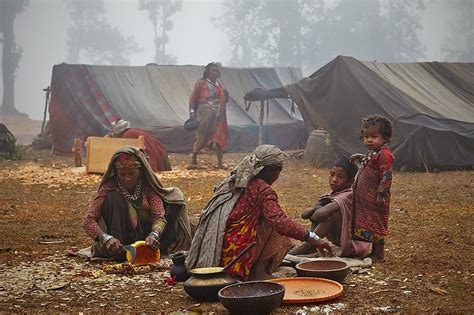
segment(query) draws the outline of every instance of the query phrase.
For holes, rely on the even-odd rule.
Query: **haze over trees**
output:
[[[15,108],[14,87],[16,74],[22,55],[24,49],[15,42],[14,25],[15,17],[28,5],[29,0],[0,0],[0,33],[2,37],[0,41],[3,47],[2,56],[3,95],[1,112],[9,114],[17,114],[20,112]]]
[[[463,62],[474,62],[474,2],[469,0],[464,2],[453,3],[456,10],[456,17],[450,22],[450,32],[451,36],[443,39],[441,46],[441,52],[444,60]]]
[[[305,68],[314,68],[340,54],[350,55],[361,59],[399,62],[419,60],[425,56],[417,33],[422,27],[418,13],[425,8],[423,1],[401,0],[382,0],[340,1],[332,5],[323,0],[274,1],[270,0],[226,0],[223,6],[224,10],[221,18],[216,19],[216,24],[225,30],[232,46],[232,65],[258,65],[301,66]]]
[[[80,0],[69,0],[68,7],[73,25],[68,31],[68,37],[67,46],[68,48],[67,61],[71,63],[79,63],[85,58],[92,61],[93,64],[105,64],[128,65],[129,61],[126,56],[141,51],[141,49],[135,41],[132,36],[126,37],[116,28],[110,25],[106,19],[103,0],[86,1]]]
[[[166,53],[165,47],[169,40],[168,32],[173,29],[173,24],[171,20],[171,17],[182,8],[182,0],[140,0],[139,3],[138,10],[147,11],[149,20],[153,23],[155,52],[154,61],[158,64],[175,64],[177,60],[176,56]]]
[[[38,118],[43,115],[44,94],[42,90],[50,82],[52,65],[63,62],[114,65],[142,65],[152,62],[159,64],[204,64],[212,60],[219,61],[226,65],[238,67],[267,66],[299,66],[305,75],[315,71],[338,55],[352,56],[359,59],[383,62],[416,62],[425,61],[474,62],[474,0],[205,0],[45,0],[39,1],[17,0],[0,0],[0,42],[2,58],[1,112],[14,113],[22,111]]]

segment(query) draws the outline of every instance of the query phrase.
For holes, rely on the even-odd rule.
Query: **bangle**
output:
[[[308,239],[311,239],[309,238],[316,240],[316,241],[320,239],[318,235],[312,231],[311,230],[307,230],[307,231],[304,236],[304,241],[308,241]]]
[[[308,231],[304,234],[303,239],[305,241],[307,241],[309,237],[310,230],[306,230]]]
[[[310,230],[308,238],[310,238],[316,241],[319,241],[321,238],[315,233],[311,231]]]
[[[189,112],[191,114],[195,112],[195,110],[194,109],[190,109]]]
[[[159,241],[160,237],[160,236],[159,232],[155,231],[151,231],[153,232],[149,233],[149,236],[153,237],[155,240]]]
[[[101,237],[101,241],[104,245],[113,238],[113,236],[105,233],[102,233]]]

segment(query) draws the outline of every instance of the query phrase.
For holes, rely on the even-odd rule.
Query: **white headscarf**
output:
[[[256,176],[265,166],[273,165],[282,167],[284,163],[284,155],[282,151],[277,147],[273,145],[261,145],[256,148],[252,154],[245,157],[234,170],[233,173],[235,173],[235,182],[234,187],[238,187],[245,188],[250,180]]]
[[[203,267],[218,266],[221,258],[222,249],[227,219],[248,183],[253,178],[267,165],[283,166],[284,158],[283,152],[277,147],[273,145],[261,145],[255,149],[253,153],[245,157],[226,179],[217,185],[214,194],[203,210],[186,260],[187,265],[190,269]],[[231,189],[232,186],[240,189]],[[230,184],[234,181],[234,185]]]
[[[130,127],[130,122],[127,121],[122,119],[119,119],[119,120],[113,123],[112,124],[113,128],[112,129],[112,133],[114,136],[118,136],[127,129],[131,128]]]

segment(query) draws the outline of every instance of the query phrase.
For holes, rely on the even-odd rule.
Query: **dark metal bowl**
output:
[[[314,261],[309,261],[300,263],[295,266],[298,276],[305,277],[316,277],[330,279],[342,283],[349,272],[350,268],[347,263],[341,261],[331,260],[318,260]]]
[[[220,302],[232,313],[239,314],[267,314],[280,305],[283,299],[285,291],[284,286],[278,283],[262,281],[249,281],[228,286],[220,290],[218,294]]]
[[[190,270],[191,277],[185,281],[183,285],[186,292],[189,295],[199,301],[218,301],[218,291],[237,282],[234,278],[222,271],[223,267],[210,267],[208,268],[199,268]]]

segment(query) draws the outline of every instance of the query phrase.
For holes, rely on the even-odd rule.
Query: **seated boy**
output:
[[[315,206],[304,210],[300,216],[304,219],[309,219],[312,225],[311,228],[319,237],[326,237],[332,242],[342,248],[342,252],[340,256],[347,257],[358,257],[365,256],[370,253],[370,243],[350,240],[351,219],[352,191],[351,187],[358,169],[355,165],[349,162],[348,158],[344,156],[340,156],[335,161],[329,171],[329,184],[331,192],[321,196]],[[314,253],[316,249],[308,243],[303,244],[291,250],[288,254],[299,255]]]

